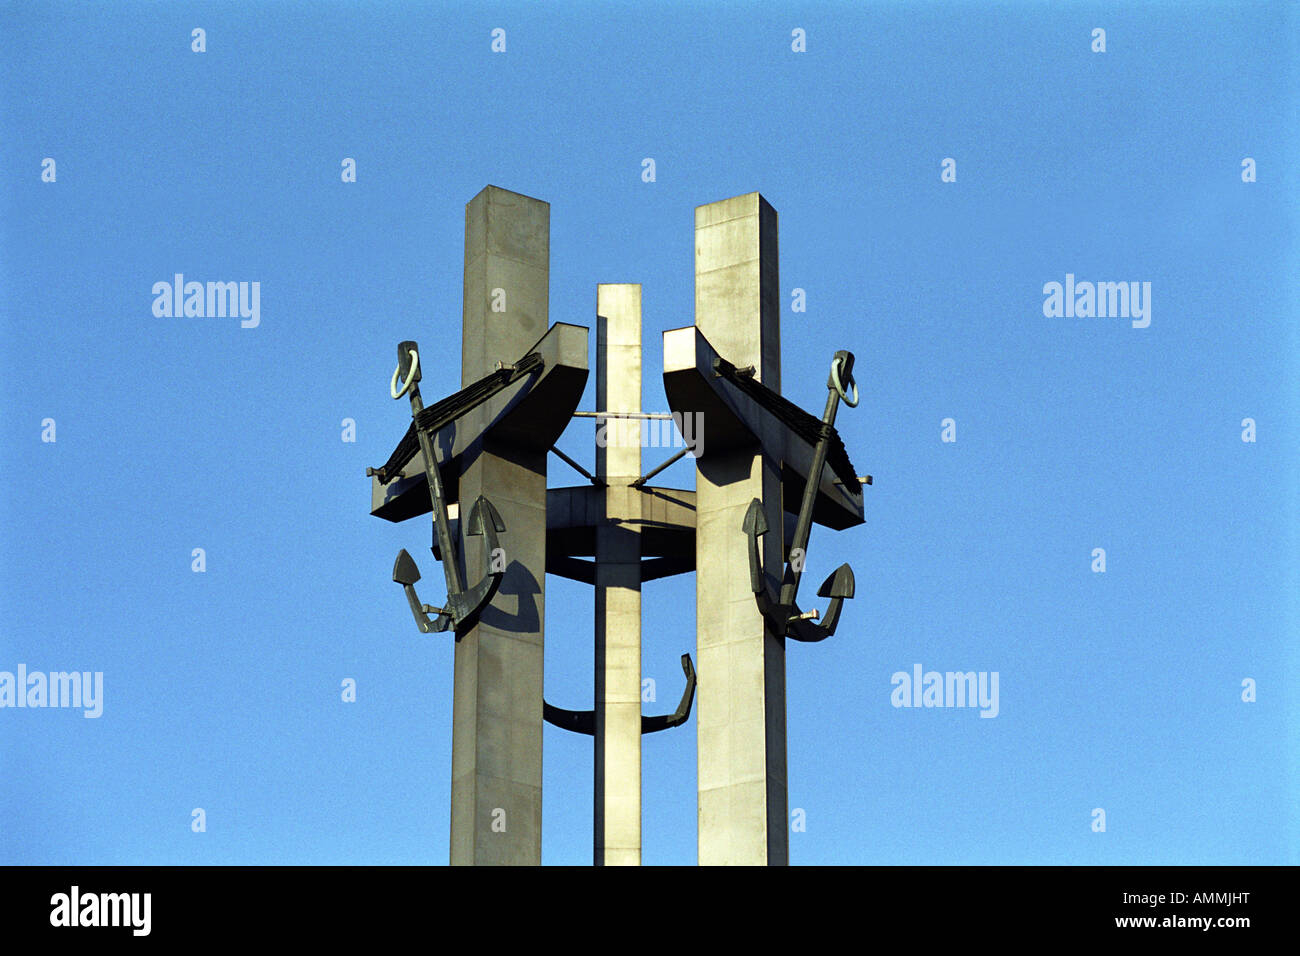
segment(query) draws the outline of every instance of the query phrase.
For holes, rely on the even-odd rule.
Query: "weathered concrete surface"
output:
[[[749,584],[747,542],[741,523],[752,498],[764,501],[770,532],[763,537],[764,561],[772,587],[778,586],[783,547],[780,463],[763,455],[758,447],[715,448],[708,440],[697,463],[697,647],[699,679],[698,734],[698,844],[700,865],[759,865],[788,863],[784,639],[772,635],[757,607]],[[774,391],[780,389],[780,301],[776,211],[758,194],[754,193],[698,207],[695,216],[696,326],[723,357],[738,367],[754,366],[756,378]]]
[[[641,473],[640,421],[610,418],[598,426],[595,475],[606,483],[604,513],[595,531],[595,711],[594,862],[598,865],[640,865],[641,858],[641,544],[642,492],[629,486]],[[632,284],[600,284],[597,295],[597,410],[617,412],[641,411],[641,285]]]

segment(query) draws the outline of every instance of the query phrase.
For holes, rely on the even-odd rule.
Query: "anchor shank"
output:
[[[453,607],[456,599],[464,589],[455,555],[447,514],[447,506],[439,469],[429,435],[418,426],[418,415],[424,409],[417,387],[412,388],[410,395],[413,419],[417,420],[416,431],[423,457],[432,506],[432,513],[447,584],[449,605]]]
[[[814,508],[830,444],[828,435],[823,435],[815,447],[813,460],[806,481],[790,549],[792,557],[791,564],[783,582],[779,601],[781,605],[794,605],[800,579],[806,560],[806,551],[810,535]],[[835,389],[831,387],[822,421],[833,427],[840,398]],[[793,558],[795,554],[799,555],[797,566]]]

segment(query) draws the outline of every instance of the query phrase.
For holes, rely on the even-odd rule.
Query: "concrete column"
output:
[[[783,524],[779,464],[763,455],[758,447],[713,453],[706,446],[697,471],[697,646],[699,679],[698,728],[698,844],[700,865],[788,864],[784,639],[773,635],[758,610],[748,580],[747,538],[741,524],[753,498],[763,501],[770,530],[762,539],[770,587],[780,587]],[[698,207],[695,212],[696,282],[696,325],[721,356],[738,367],[754,366],[756,378],[772,390],[780,391],[780,300],[776,212],[757,192]]]
[[[546,451],[496,447],[488,438],[460,476],[458,498],[464,514],[481,493],[497,507],[507,529],[501,540],[508,566],[499,591],[474,628],[462,636],[455,649],[452,806],[450,862],[454,865],[538,865],[541,860],[543,703],[543,640],[546,522]],[[468,384],[492,371],[498,361],[510,363],[524,355],[548,329],[549,204],[489,185],[466,206],[462,359],[462,384]],[[468,537],[460,559],[471,586],[480,574],[482,537]],[[423,353],[432,361],[438,350],[428,347]]]
[[[594,861],[596,865],[639,865],[641,861],[641,494],[629,485],[641,474],[641,420],[609,419],[598,426],[595,475],[606,482],[604,520],[597,525],[595,548],[595,710]],[[597,295],[597,411],[641,412],[641,286],[637,284],[600,284]]]

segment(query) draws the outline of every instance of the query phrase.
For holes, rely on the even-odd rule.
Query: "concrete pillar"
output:
[[[698,728],[698,844],[700,865],[788,864],[784,639],[773,635],[758,610],[748,579],[747,538],[741,526],[751,499],[763,500],[770,532],[762,538],[770,587],[780,588],[783,524],[779,463],[766,458],[758,447],[719,452],[705,448],[697,470],[697,646],[699,679]],[[754,366],[756,378],[772,390],[780,391],[780,300],[776,212],[757,192],[698,207],[695,212],[696,281],[695,294],[696,325],[720,355],[737,367]]]
[[[501,540],[508,566],[499,590],[474,627],[459,639],[455,652],[452,806],[450,860],[453,865],[536,865],[541,863],[543,706],[543,637],[546,527],[546,451],[496,447],[489,436],[460,477],[458,498],[465,510],[482,493],[497,507],[507,529]],[[497,361],[509,363],[521,358],[548,329],[549,204],[488,185],[466,207],[462,357],[462,385],[491,373]],[[483,537],[467,537],[461,560],[471,586],[479,576]],[[438,350],[428,347],[422,354],[432,361]]]
[[[609,419],[597,428],[596,475],[606,482],[604,520],[597,525],[595,547],[595,754],[594,861],[596,865],[639,865],[641,861],[641,493],[629,485],[641,474],[641,420]],[[641,286],[637,284],[600,284],[597,296],[597,411],[641,412]]]

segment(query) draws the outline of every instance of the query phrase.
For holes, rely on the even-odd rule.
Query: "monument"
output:
[[[862,485],[833,426],[840,403],[857,405],[851,352],[834,353],[820,420],[781,397],[777,214],[757,192],[696,208],[696,325],[665,332],[663,382],[671,413],[643,412],[641,286],[603,283],[597,286],[596,411],[577,410],[588,376],[588,328],[548,322],[549,205],[490,185],[466,206],[461,390],[426,408],[418,389],[425,373],[416,340],[401,341],[389,395],[410,400],[411,422],[386,464],[371,470],[371,514],[394,522],[432,513],[434,557],[442,563],[448,596],[440,607],[422,603],[415,589],[421,574],[407,550],[399,553],[393,572],[421,633],[453,636],[455,649],[450,863],[532,865],[541,863],[542,722],[594,737],[594,863],[637,866],[641,861],[641,736],[687,723],[697,691],[696,667],[689,653],[681,656],[686,688],[672,715],[641,714],[641,584],[648,579],[695,572],[697,598],[698,847],[700,864],[787,864],[785,641],[817,642],[834,634],[855,579],[846,563],[817,592],[829,601],[825,613],[799,610],[798,591],[813,523],[840,530],[864,522]],[[594,709],[570,710],[543,700],[545,581],[548,572],[593,585],[595,609]],[[682,450],[643,474],[641,427],[671,422],[686,444]],[[553,445],[574,418],[596,423],[595,472],[589,472]],[[653,477],[692,451],[697,471],[695,490],[656,487]],[[582,485],[548,488],[548,455],[553,454],[585,478]]]

